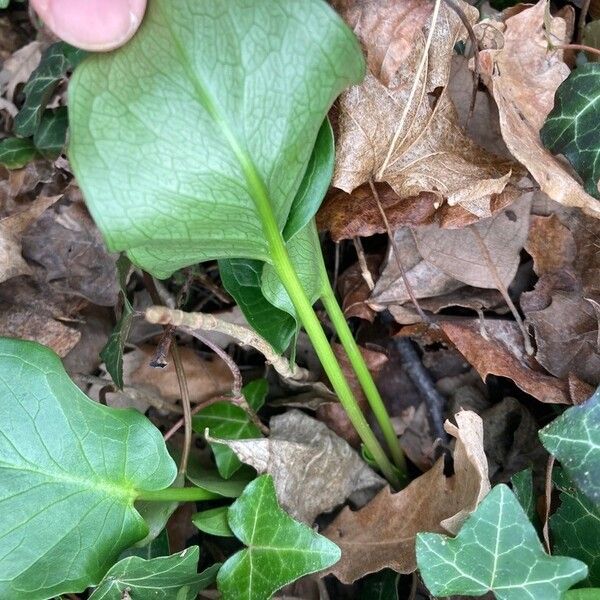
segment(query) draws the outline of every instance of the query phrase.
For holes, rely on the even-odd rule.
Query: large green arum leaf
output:
[[[581,405],[569,408],[559,417],[539,432],[541,441],[545,448],[559,460],[579,489],[591,499],[594,504],[600,505],[600,389],[598,389],[591,398]]]
[[[554,153],[564,155],[582,178],[588,193],[600,199],[600,192],[598,186],[600,178],[600,129],[598,125],[600,118],[600,63],[589,63],[574,70],[564,82],[557,89],[554,108],[549,115],[540,133],[543,143]]]
[[[416,543],[417,561],[423,579],[430,592],[437,597],[456,594],[478,596],[492,591],[498,600],[560,600],[564,591],[587,576],[587,568],[585,564],[573,558],[546,555],[537,534],[510,488],[501,483],[491,491],[463,525],[456,538],[452,539],[440,534],[424,533],[418,534]]]
[[[166,448],[160,432],[141,414],[133,410],[113,409],[91,401],[69,379],[59,358],[51,350],[32,342],[0,338],[0,500],[2,511],[0,522],[0,598],[31,600],[50,598],[63,592],[77,592],[99,582],[123,550],[145,537],[149,528],[133,506],[137,498],[147,498],[169,486],[175,478],[177,469]]]
[[[92,594],[89,600],[122,600],[127,597],[133,600],[196,600],[199,591],[209,586],[214,581],[219,564],[211,566],[202,573],[197,573],[199,554],[198,546],[194,546],[174,555],[146,560],[138,557],[125,558],[112,567]]]
[[[229,508],[228,519],[231,530],[247,547],[230,557],[220,569],[217,579],[218,588],[224,600],[268,600],[275,591],[304,575],[323,570],[337,562],[341,555],[340,549],[331,541],[313,531],[310,527],[294,520],[279,507],[271,475],[263,475],[250,483],[240,498]]]
[[[272,263],[273,257],[263,228],[265,203],[269,204],[280,232],[284,229],[322,123],[335,97],[349,84],[361,81],[364,62],[356,39],[330,7],[320,0],[259,0],[249,5],[241,0],[180,1],[151,0],[141,31],[119,52],[93,56],[79,66],[70,84],[71,161],[93,215],[112,250],[126,250],[133,262],[161,278],[186,265],[213,258],[250,258]]]

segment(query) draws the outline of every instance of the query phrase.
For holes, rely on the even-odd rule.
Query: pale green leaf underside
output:
[[[178,2],[151,0],[141,31],[124,48],[116,52],[90,57],[77,69],[70,85],[71,161],[91,211],[112,250],[126,250],[135,263],[162,278],[178,268],[207,259],[243,257],[269,261],[269,251],[255,203],[265,191],[281,231],[284,227],[322,122],[333,100],[345,87],[362,79],[363,61],[356,39],[331,8],[320,0],[187,0]]]
[[[273,481],[271,475],[263,475],[251,482],[242,495],[229,509],[228,518],[232,531],[248,547],[231,556],[220,569],[217,579],[218,588],[224,600],[268,600],[275,591],[304,575],[325,569],[339,560],[341,551],[334,543],[313,531],[310,527],[293,519],[282,510],[278,504]]]
[[[199,591],[212,583],[216,574],[216,565],[198,575],[197,568],[199,557],[199,550],[197,546],[193,546],[180,553],[169,556],[150,559],[143,559],[139,557],[129,557],[120,561],[112,567],[90,597],[90,600],[123,600],[123,593],[126,589],[131,600],[195,600]]]
[[[146,535],[148,527],[134,508],[133,501],[138,491],[156,490],[168,487],[176,476],[176,465],[168,455],[160,432],[143,416],[136,411],[112,409],[91,401],[70,381],[58,357],[50,350],[35,343],[18,340],[0,339],[0,505],[0,598],[31,600],[50,598],[63,592],[76,592],[98,582],[122,551]]]
[[[540,438],[545,448],[559,460],[579,489],[597,505],[600,505],[600,388],[583,404],[569,408],[560,416],[539,432]]]
[[[492,490],[467,520],[455,539],[440,534],[418,533],[416,546],[417,562],[424,581],[430,592],[436,596],[459,595],[480,596],[491,590],[498,600],[560,600],[563,592],[587,576],[587,566],[576,559],[557,556],[548,556],[544,551],[537,534],[512,491],[506,485],[500,484]]]

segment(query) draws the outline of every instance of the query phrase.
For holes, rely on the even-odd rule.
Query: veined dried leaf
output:
[[[16,87],[20,84],[26,82],[40,61],[42,44],[38,41],[33,41],[16,51],[4,62],[0,74],[0,94],[6,97],[9,101],[13,100]]]
[[[388,567],[402,573],[410,573],[416,569],[415,540],[417,533],[422,531],[441,532],[447,530],[455,532],[490,489],[487,473],[487,463],[483,449],[483,428],[481,418],[471,411],[461,411],[455,416],[458,427],[446,422],[446,430],[457,439],[455,451],[455,474],[448,479],[443,472],[443,459],[439,459],[431,470],[411,482],[407,488],[395,494],[387,487],[362,509],[355,511],[345,508],[323,533],[342,549],[342,559],[329,571],[345,583],[350,583],[365,575]]]
[[[291,410],[282,415],[273,417],[270,422],[270,439],[228,440],[210,438],[210,441],[226,445],[234,451],[240,460],[252,466],[260,473],[272,474],[280,505],[294,518],[312,524],[317,515],[331,510],[352,496],[359,504],[384,485],[383,479],[374,473],[351,447],[322,423],[297,410]]]

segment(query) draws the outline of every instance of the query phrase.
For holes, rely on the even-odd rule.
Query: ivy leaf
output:
[[[575,69],[557,89],[554,106],[540,132],[542,143],[554,153],[564,155],[584,181],[585,190],[600,200],[598,185],[600,178],[600,133],[597,125],[600,118],[600,64],[589,63]]]
[[[133,262],[160,278],[180,268],[207,259],[248,258],[270,263],[273,259],[263,226],[266,212],[272,212],[280,232],[284,229],[307,166],[319,130],[334,99],[347,86],[362,79],[364,64],[358,41],[333,10],[322,0],[258,0],[249,6],[245,0],[209,0],[177,2],[154,0],[149,6],[140,31],[127,45],[115,52],[94,55],[80,65],[70,83],[71,162],[92,213],[112,250],[126,250]],[[113,127],[115,115],[119,117],[119,127]]]
[[[334,543],[313,531],[310,527],[294,520],[278,506],[273,479],[268,475],[263,475],[250,483],[240,498],[229,508],[228,519],[232,531],[248,547],[231,556],[222,566],[217,577],[217,586],[224,600],[268,600],[275,591],[305,575],[325,569],[339,560],[341,552]]]
[[[85,51],[75,48],[64,42],[58,42],[48,47],[42,55],[39,65],[33,72],[24,88],[25,100],[23,106],[15,118],[14,132],[23,137],[34,136],[42,119],[43,113],[53,93],[62,79],[69,70],[75,68],[86,55]]]
[[[212,535],[224,537],[231,537],[234,535],[228,523],[228,507],[224,506],[206,510],[197,513],[192,517],[192,521],[199,530]]]
[[[361,596],[362,600],[398,600],[398,587],[400,575],[391,569],[385,569],[379,572],[369,575],[362,580],[361,589]]]
[[[565,593],[562,600],[598,600],[600,597],[600,588],[595,588],[593,589],[590,588],[586,589],[580,589],[570,590]]]
[[[262,433],[256,425],[252,423],[247,414],[242,408],[230,402],[217,402],[201,410],[193,418],[193,429],[202,436],[208,427],[212,436],[224,439],[248,439],[262,437]],[[231,449],[219,443],[211,443],[219,474],[226,479],[230,477],[241,467],[242,463]],[[260,379],[247,384],[242,391],[247,402],[253,410],[258,411],[263,404],[267,393],[267,381]]]
[[[160,432],[138,411],[113,409],[91,401],[69,379],[58,356],[48,349],[35,343],[21,340],[0,339],[0,501],[3,505],[0,526],[0,597],[15,600],[41,600],[66,592],[78,592],[98,582],[123,550],[146,536],[149,528],[132,505],[141,492],[165,489],[176,477],[176,465],[168,454]]]
[[[553,473],[554,484],[560,491],[560,506],[550,519],[550,526],[552,531],[554,543],[554,550],[557,554],[574,557],[586,563],[589,569],[587,584],[591,586],[600,586],[600,510],[575,487],[562,469],[555,469]]]
[[[525,598],[551,600],[560,600],[562,593],[587,575],[587,566],[574,558],[551,556],[546,554],[534,529],[512,491],[502,483],[493,489],[463,525],[456,538],[452,539],[440,534],[420,533],[417,537],[417,563],[426,586],[434,596],[444,596],[456,594],[477,596],[492,591],[498,600],[521,600]]]
[[[21,138],[14,137],[10,138],[6,138],[0,141],[0,164],[9,169],[16,169],[21,168],[38,156],[37,150],[31,139],[27,138]]]
[[[600,387],[585,403],[569,408],[560,416],[540,431],[540,438],[545,448],[559,460],[571,478],[583,493],[587,495],[597,506],[600,502]]]
[[[127,296],[127,279],[131,265],[126,256],[121,255],[117,261],[117,268],[120,291],[120,296],[122,303],[122,312],[106,344],[100,353],[100,357],[105,363],[108,372],[119,389],[122,389],[124,384],[123,377],[123,357],[125,345],[127,341],[133,320],[134,313],[134,309]]]
[[[210,470],[203,467],[195,460],[193,456],[190,457],[186,474],[187,479],[196,486],[228,498],[235,498],[239,497],[249,482],[255,477],[256,473],[249,467],[244,466],[233,474],[230,478],[226,479],[221,476],[217,470]]]
[[[68,127],[68,114],[66,106],[51,110],[46,110],[43,114],[39,125],[33,137],[33,142],[38,151],[46,158],[51,159],[57,158],[62,152],[66,142],[67,131]]]
[[[126,558],[131,556],[135,556],[146,559],[150,559],[170,555],[170,547],[167,530],[163,529],[160,534],[147,544],[142,546],[134,546],[124,551],[121,555],[121,559]]]
[[[533,490],[533,484],[532,469],[528,468],[515,474],[511,479],[513,491],[529,520],[533,523],[536,518],[536,511],[535,500]]]
[[[154,600],[196,600],[199,591],[209,586],[214,580],[220,564],[211,566],[201,574],[197,573],[199,550],[196,545],[177,554],[147,560],[139,557],[129,557],[120,561],[111,568],[91,595],[89,600],[121,600],[126,597],[135,600],[146,600],[150,598]]]

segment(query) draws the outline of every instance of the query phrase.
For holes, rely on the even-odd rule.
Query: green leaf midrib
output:
[[[275,220],[267,189],[254,163],[245,149],[240,145],[227,120],[220,110],[209,87],[192,67],[191,61],[178,35],[174,32],[169,19],[164,13],[163,4],[157,3],[160,12],[163,12],[163,21],[174,43],[175,48],[179,56],[181,64],[193,86],[198,102],[205,110],[228,143],[241,168],[248,187],[261,221],[267,242],[271,248],[273,234],[282,234],[278,231],[273,231],[269,224]],[[264,261],[273,263],[268,255]]]

